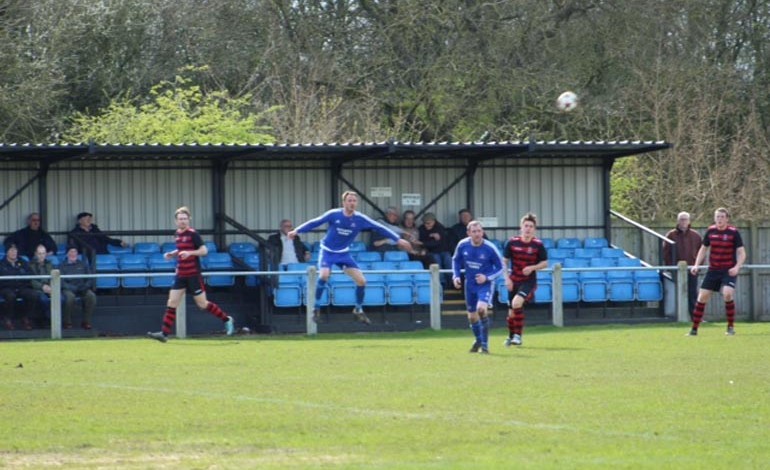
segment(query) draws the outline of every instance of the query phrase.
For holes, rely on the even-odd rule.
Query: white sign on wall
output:
[[[498,227],[499,226],[497,217],[479,217],[475,219],[477,220],[483,225],[481,226],[485,228],[489,228]]]
[[[421,206],[421,193],[402,193],[401,198],[401,206]]]
[[[370,198],[387,198],[392,197],[392,187],[370,187]]]

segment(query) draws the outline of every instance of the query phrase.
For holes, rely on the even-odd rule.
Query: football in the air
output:
[[[577,107],[578,103],[578,97],[574,92],[570,91],[565,91],[558,97],[556,103],[558,110],[565,112],[569,112],[573,110]]]

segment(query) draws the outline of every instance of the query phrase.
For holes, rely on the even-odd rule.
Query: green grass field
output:
[[[248,337],[172,340],[165,345],[144,338],[14,342],[0,343],[0,467],[54,468],[515,468],[761,468],[770,465],[770,380],[770,324],[738,324],[736,337],[725,337],[723,324],[707,323],[696,338],[685,337],[687,325],[569,327],[533,327],[526,330],[524,347],[507,349],[501,345],[506,333],[500,328],[493,330],[490,356],[467,353],[472,341],[470,331],[267,337]]]

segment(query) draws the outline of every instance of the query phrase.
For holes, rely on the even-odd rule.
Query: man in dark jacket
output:
[[[76,299],[78,298],[82,301],[83,319],[81,325],[84,329],[89,330],[92,328],[91,323],[92,316],[96,303],[96,296],[94,292],[95,286],[95,280],[92,278],[72,278],[66,279],[62,278],[62,294],[65,298],[64,305],[64,315],[63,324],[66,329],[72,328],[72,314],[75,308]],[[91,274],[90,270],[87,264],[78,257],[79,253],[76,247],[72,246],[68,248],[65,260],[60,264],[59,268],[62,275],[84,275]]]
[[[4,244],[7,252],[9,246],[13,244],[18,248],[19,254],[25,256],[30,260],[34,257],[36,249],[41,244],[45,247],[48,255],[56,254],[57,246],[53,238],[42,228],[41,215],[36,212],[29,215],[27,219],[27,227],[21,229],[6,237]]]
[[[120,246],[128,246],[122,240],[109,237],[101,231],[97,225],[92,223],[93,214],[87,212],[82,212],[77,215],[78,224],[71,230],[68,242],[68,246],[75,246],[79,252],[90,258],[95,254],[108,254],[107,245]]]
[[[665,236],[677,244],[673,246],[668,243],[663,243],[663,251],[664,261],[666,265],[675,265],[680,261],[685,261],[688,266],[693,266],[695,262],[697,253],[701,246],[702,240],[701,236],[695,231],[691,229],[690,216],[688,212],[682,212],[678,214],[677,227],[669,231]],[[688,269],[688,312],[692,312],[696,302],[698,292],[697,275],[693,275]]]
[[[451,237],[446,229],[441,223],[437,221],[435,214],[428,212],[422,217],[423,223],[419,228],[419,239],[436,264],[442,269],[452,269],[452,257],[454,248],[452,245]],[[452,279],[451,274],[442,274],[442,282],[446,288],[452,287]]]
[[[3,322],[6,329],[11,330],[15,328],[13,322],[17,305],[17,298],[22,298],[24,307],[22,321],[24,329],[32,329],[30,318],[36,308],[38,295],[31,285],[31,280],[19,279],[7,279],[0,281],[0,295],[3,299]],[[18,258],[18,247],[12,243],[8,248],[6,255],[0,263],[0,276],[28,276],[33,275],[28,264],[22,259]]]
[[[292,221],[285,219],[280,222],[280,228],[279,232],[273,234],[268,237],[267,242],[271,249],[273,268],[277,269],[281,265],[300,262],[307,262],[310,258],[310,253],[307,248],[297,235],[294,240],[290,240],[287,235],[293,228]]]

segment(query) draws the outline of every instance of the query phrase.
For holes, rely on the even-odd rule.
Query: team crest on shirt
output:
[[[725,233],[722,237],[724,241],[727,241],[728,239],[728,235],[726,234]]]

